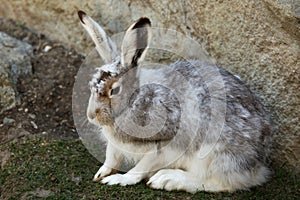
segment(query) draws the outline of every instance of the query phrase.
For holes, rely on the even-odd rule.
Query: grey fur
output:
[[[205,136],[211,116],[210,103],[212,98],[219,98],[210,96],[205,80],[202,77],[203,72],[209,72],[211,67],[217,69],[220,73],[225,83],[226,95],[226,99],[222,99],[226,102],[226,115],[224,127],[220,137],[211,135],[208,140],[212,143],[218,139],[220,143],[228,146],[227,150],[231,152],[244,150],[257,152],[259,150],[264,152],[271,143],[271,127],[269,115],[264,107],[255,95],[252,93],[247,85],[224,69],[208,63],[204,63],[200,61],[192,60],[188,61],[181,61],[170,65],[169,67],[156,70],[156,73],[161,74],[161,80],[157,80],[157,84],[152,84],[144,86],[133,92],[133,96],[125,101],[123,97],[122,104],[129,102],[126,106],[134,115],[137,124],[142,125],[146,123],[150,107],[164,107],[167,113],[168,119],[164,128],[160,131],[156,137],[152,138],[133,138],[129,135],[121,131],[117,128],[116,135],[120,140],[130,142],[158,142],[161,140],[172,139],[176,133],[179,124],[181,111],[179,100],[171,93],[170,89],[164,87],[160,84],[168,85],[171,88],[178,88],[182,81],[179,77],[173,76],[174,72],[179,72],[182,76],[187,78],[191,85],[193,85],[199,104],[199,116],[201,127],[197,132],[196,138],[193,136],[189,137],[196,139],[195,148],[201,144]],[[175,143],[180,145],[175,148],[182,147],[184,150],[188,144],[180,144],[182,138],[176,138],[180,140]],[[259,157],[267,157],[262,152]],[[210,77],[212,82],[220,80],[214,80],[214,77]],[[206,73],[206,80],[210,75]],[[128,77],[124,80],[133,80]],[[245,134],[249,135],[250,138],[246,137]],[[185,134],[183,137],[187,137]]]
[[[138,69],[136,60],[142,55],[135,54],[132,59],[134,64],[127,66],[122,66],[121,59],[117,57],[111,65],[100,68],[91,82],[91,92],[100,97],[94,100],[96,105],[102,105],[97,108],[100,113],[105,111],[105,115],[109,115],[109,123],[98,122],[102,125],[112,127],[112,138],[123,144],[138,146],[152,145],[162,149],[167,145],[175,151],[183,152],[183,156],[190,157],[204,146],[211,146],[213,154],[209,154],[211,160],[207,176],[217,176],[235,189],[241,189],[263,183],[269,174],[269,170],[265,167],[267,163],[272,139],[271,135],[272,131],[270,119],[266,109],[245,83],[224,69],[213,64],[196,60],[179,61],[160,69]],[[111,81],[120,84],[122,88],[121,94],[111,97],[107,93],[111,88]],[[147,44],[148,31],[143,32],[147,35],[137,37],[145,40],[138,42],[143,44],[143,52]],[[240,176],[252,178],[258,181],[250,182],[244,182],[238,178]],[[106,98],[106,102],[99,102]],[[133,37],[133,43],[137,43]],[[223,102],[225,107],[220,106]],[[220,102],[220,104],[213,103]]]

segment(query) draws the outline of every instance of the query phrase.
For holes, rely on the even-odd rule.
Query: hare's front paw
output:
[[[118,184],[122,186],[131,185],[133,185],[141,181],[141,178],[139,176],[131,174],[123,174],[125,175],[119,174],[115,174],[113,175],[108,176],[104,178],[103,178],[101,182],[105,184],[111,185],[115,185]]]
[[[102,165],[94,176],[93,181],[97,182],[98,181],[102,180],[105,177],[115,172],[115,170],[111,168],[104,165],[103,166]]]

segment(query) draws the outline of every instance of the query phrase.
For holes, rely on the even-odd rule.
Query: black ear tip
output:
[[[151,22],[149,18],[146,17],[142,17],[138,20],[145,24],[147,24],[151,25]]]
[[[83,17],[87,15],[86,14],[84,11],[80,10],[79,9],[78,14],[79,18],[82,23],[84,24]]]
[[[145,17],[142,17],[138,19],[134,27],[133,28],[133,29],[138,28],[142,28],[148,25],[149,26],[151,26],[151,22],[149,18]]]

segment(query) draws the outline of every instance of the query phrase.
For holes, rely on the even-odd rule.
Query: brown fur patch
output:
[[[95,110],[96,116],[97,119],[100,125],[111,125],[111,120],[110,113],[109,108],[110,110],[110,100],[106,97],[100,97],[99,100],[101,103],[105,104],[104,108],[98,108]]]
[[[112,125],[111,112],[110,113],[111,107],[111,99],[109,98],[111,89],[113,84],[119,80],[119,78],[117,77],[109,77],[109,75],[107,72],[105,75],[105,85],[102,91],[98,93],[98,101],[102,103],[100,104],[105,104],[98,108],[96,109],[95,114],[96,112],[96,117],[100,125]]]

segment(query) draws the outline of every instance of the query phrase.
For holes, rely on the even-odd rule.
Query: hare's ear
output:
[[[147,50],[151,37],[151,23],[149,19],[147,18],[140,18],[140,19],[130,26],[126,32],[123,41],[121,50],[122,50],[121,60],[122,66],[128,69],[132,68],[137,66],[139,62],[143,60]]]
[[[84,28],[88,32],[96,46],[96,48],[98,52],[106,64],[107,63],[112,62],[118,55],[117,51],[116,46],[106,34],[102,27],[83,11],[78,11],[78,15],[81,23]]]

